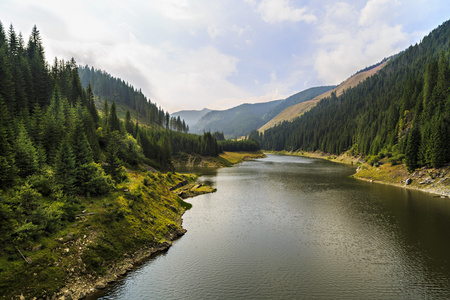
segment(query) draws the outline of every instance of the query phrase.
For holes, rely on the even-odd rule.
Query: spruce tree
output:
[[[109,125],[110,131],[116,131],[121,132],[121,123],[117,115],[115,102],[114,101],[111,105],[111,110],[109,114],[108,127]]]
[[[8,111],[1,95],[0,96],[0,188],[4,188],[12,184],[16,175],[17,170],[15,164],[12,142],[12,137],[10,117]]]
[[[125,118],[125,126],[126,132],[127,132],[132,135],[133,135],[133,130],[134,128],[133,123],[131,119],[131,115],[129,110],[127,110]]]
[[[11,69],[10,63],[5,51],[5,47],[1,47],[0,50],[0,95],[3,99],[7,107],[10,112],[14,112],[15,108],[16,108],[15,99],[14,84]]]
[[[412,172],[418,167],[419,153],[421,138],[420,132],[418,127],[415,122],[408,136],[406,149],[405,156],[405,162],[408,172]]]
[[[39,168],[37,152],[29,137],[25,127],[22,123],[19,123],[15,146],[15,161],[18,171],[19,176],[24,177],[31,175],[38,171]]]
[[[109,136],[108,144],[106,148],[106,163],[104,168],[106,173],[110,175],[116,182],[122,182],[122,174],[121,170],[123,165],[118,157],[118,145],[120,138],[118,132],[112,132]]]
[[[76,166],[80,166],[84,164],[88,164],[93,161],[93,156],[92,151],[83,129],[81,122],[77,122],[77,124],[72,134],[72,148],[75,160]]]
[[[55,168],[55,177],[59,186],[64,193],[68,194],[72,194],[74,191],[74,187],[76,175],[75,160],[72,149],[69,139],[65,139],[62,143],[56,156],[55,161],[54,170]]]
[[[432,121],[431,145],[430,152],[430,161],[431,165],[435,168],[439,168],[445,165],[446,159],[446,152],[450,146],[448,143],[447,131],[445,122],[443,117],[440,117],[436,114]]]

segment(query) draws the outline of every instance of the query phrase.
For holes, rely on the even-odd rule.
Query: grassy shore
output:
[[[183,213],[192,206],[184,201],[178,194],[180,189],[189,186],[189,196],[215,191],[210,187],[196,184],[196,176],[169,172],[165,174],[133,170],[128,170],[128,179],[117,187],[115,192],[103,197],[79,198],[79,211],[76,212],[74,221],[68,223],[56,233],[17,245],[4,245],[1,250],[0,263],[0,299],[18,299],[22,296],[27,299],[52,297],[70,299],[78,299],[117,280],[136,264],[154,253],[168,248],[173,240],[186,232],[181,226]]]
[[[221,153],[216,157],[207,157],[198,155],[182,154],[174,158],[174,167],[212,167],[216,168],[221,167],[229,167],[235,164],[248,160],[260,158],[264,158],[265,154],[260,151],[254,152],[225,152]]]
[[[269,151],[266,153],[301,156],[313,158],[326,159],[334,162],[347,164],[354,166],[356,173],[352,176],[357,179],[384,184],[392,185],[411,189],[420,190],[450,198],[450,166],[443,167],[438,169],[432,168],[421,168],[416,170],[410,174],[403,163],[396,164],[388,161],[388,158],[384,158],[379,161],[373,166],[369,165],[362,157],[354,157],[346,153],[339,156],[317,151],[315,152],[307,152],[303,151],[295,152],[282,151],[274,152]]]

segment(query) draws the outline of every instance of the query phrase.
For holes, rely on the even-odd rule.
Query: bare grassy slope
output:
[[[287,108],[260,128],[257,131],[262,132],[284,121],[291,121],[296,118],[308,111],[315,106],[320,100],[330,96],[335,91],[337,96],[340,96],[346,89],[354,87],[367,78],[375,74],[387,64],[387,60],[381,64],[369,70],[362,72],[358,73],[344,81],[344,82],[334,89],[324,93],[316,97],[311,100],[300,103]]]

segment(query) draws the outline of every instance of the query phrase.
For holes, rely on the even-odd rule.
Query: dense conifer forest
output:
[[[162,170],[172,170],[172,155],[182,152],[216,156],[222,150],[210,132],[200,135],[186,134],[187,129],[182,121],[169,118],[169,114],[147,100],[143,94],[122,81],[102,72],[87,68],[81,72],[86,89],[79,75],[79,69],[74,59],[67,61],[55,59],[52,67],[46,62],[44,48],[39,31],[35,26],[26,44],[21,34],[16,34],[12,24],[7,31],[0,22],[0,242],[18,244],[50,234],[62,228],[66,222],[73,220],[79,197],[90,197],[108,194],[128,176],[125,167],[133,168],[143,164]],[[147,123],[141,124],[132,117],[128,110],[123,121],[118,117],[116,103],[126,105],[146,119]],[[95,100],[100,101],[102,108],[101,113],[97,110]],[[93,80],[93,84],[87,83],[86,78]]]
[[[254,131],[250,136],[260,142],[263,149],[276,150],[322,151],[335,154],[340,154],[347,151],[354,155],[363,155],[371,165],[387,155],[393,163],[405,162],[409,172],[421,166],[440,167],[450,162],[450,69],[449,65],[450,45],[450,21],[447,21],[429,34],[420,43],[410,47],[392,58],[384,69],[356,87],[348,90],[340,97],[332,96],[319,102],[315,108],[292,122],[285,122],[260,134]]]
[[[119,78],[115,78],[106,72],[85,66],[80,66],[78,70],[82,86],[86,88],[90,85],[93,93],[97,98],[100,103],[102,99],[124,105],[129,109],[135,112],[136,119],[142,120],[143,123],[149,125],[156,125],[160,127],[164,127],[175,131],[188,133],[190,127],[179,117],[170,117],[169,113],[165,111],[149,100],[143,93]]]

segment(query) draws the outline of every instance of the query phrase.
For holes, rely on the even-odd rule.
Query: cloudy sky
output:
[[[338,84],[357,71],[420,41],[422,37],[450,17],[450,1],[446,0],[194,0],[87,0],[71,1],[49,0],[0,0],[0,20],[6,29],[11,25],[27,39],[34,24],[41,32],[48,62],[55,58],[69,60],[72,56],[80,64],[104,70],[142,90],[151,100],[170,112],[186,109],[225,109],[245,102],[252,103],[280,99],[313,86]]]

